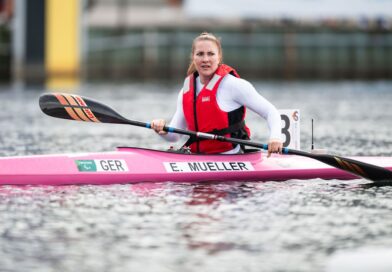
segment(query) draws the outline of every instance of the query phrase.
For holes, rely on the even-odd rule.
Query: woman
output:
[[[205,32],[194,39],[192,46],[191,61],[183,87],[178,96],[176,111],[169,126],[179,128],[221,135],[235,138],[250,139],[250,132],[244,121],[246,108],[250,109],[267,120],[270,131],[270,135],[268,143],[268,157],[273,153],[281,153],[282,149],[281,132],[281,121],[279,113],[273,105],[260,95],[248,81],[241,79],[235,70],[229,66],[222,63],[222,50],[220,40],[213,35]],[[242,152],[242,147],[234,144],[212,140],[189,139],[185,146],[189,146],[193,153],[212,153],[233,154]],[[166,123],[164,119],[156,119],[151,122],[151,127],[168,141],[177,141],[181,136],[173,133],[167,134],[163,129]]]

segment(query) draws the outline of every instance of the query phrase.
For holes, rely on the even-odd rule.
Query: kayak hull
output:
[[[208,155],[186,154],[131,147],[120,147],[117,151],[96,153],[78,154],[43,155],[8,157],[0,158],[0,185],[60,185],[83,184],[116,184],[146,182],[162,182],[166,181],[179,182],[228,181],[281,181],[293,179],[340,179],[344,180],[359,178],[351,174],[309,158],[291,155],[273,155],[269,158],[263,158],[262,153],[258,151],[234,155]],[[354,159],[381,166],[392,170],[392,158],[386,157],[351,157]]]

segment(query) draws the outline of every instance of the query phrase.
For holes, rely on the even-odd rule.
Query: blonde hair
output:
[[[221,45],[220,38],[217,38],[214,34],[207,32],[203,32],[193,40],[192,46],[192,50],[190,56],[190,63],[188,68],[187,73],[188,76],[192,74],[196,71],[196,68],[193,61],[193,55],[195,50],[195,46],[196,42],[201,41],[211,41],[215,43],[217,45],[220,58],[219,63],[220,64],[222,63],[223,59],[223,54]]]

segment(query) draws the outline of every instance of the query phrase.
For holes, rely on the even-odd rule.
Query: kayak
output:
[[[319,161],[306,157],[294,155],[283,155],[273,154],[270,158],[264,157],[260,150],[250,150],[244,154],[226,155],[219,154],[215,155],[187,154],[170,151],[163,151],[132,147],[119,147],[116,151],[95,153],[39,155],[6,157],[0,158],[0,185],[56,185],[95,184],[99,185],[110,184],[119,184],[143,182],[163,182],[167,181],[176,182],[233,181],[283,181],[293,179],[339,179],[344,180],[359,178],[348,172],[325,164]],[[350,157],[355,160],[372,164],[392,170],[392,157]]]

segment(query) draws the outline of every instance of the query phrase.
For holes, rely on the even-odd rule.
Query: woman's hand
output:
[[[270,157],[272,153],[277,153],[281,154],[282,152],[283,145],[282,141],[281,141],[277,139],[270,139],[268,143],[268,153],[267,157]]]
[[[151,128],[155,130],[159,135],[163,135],[167,134],[167,132],[163,130],[164,126],[166,125],[166,121],[163,119],[153,119],[151,123]]]

